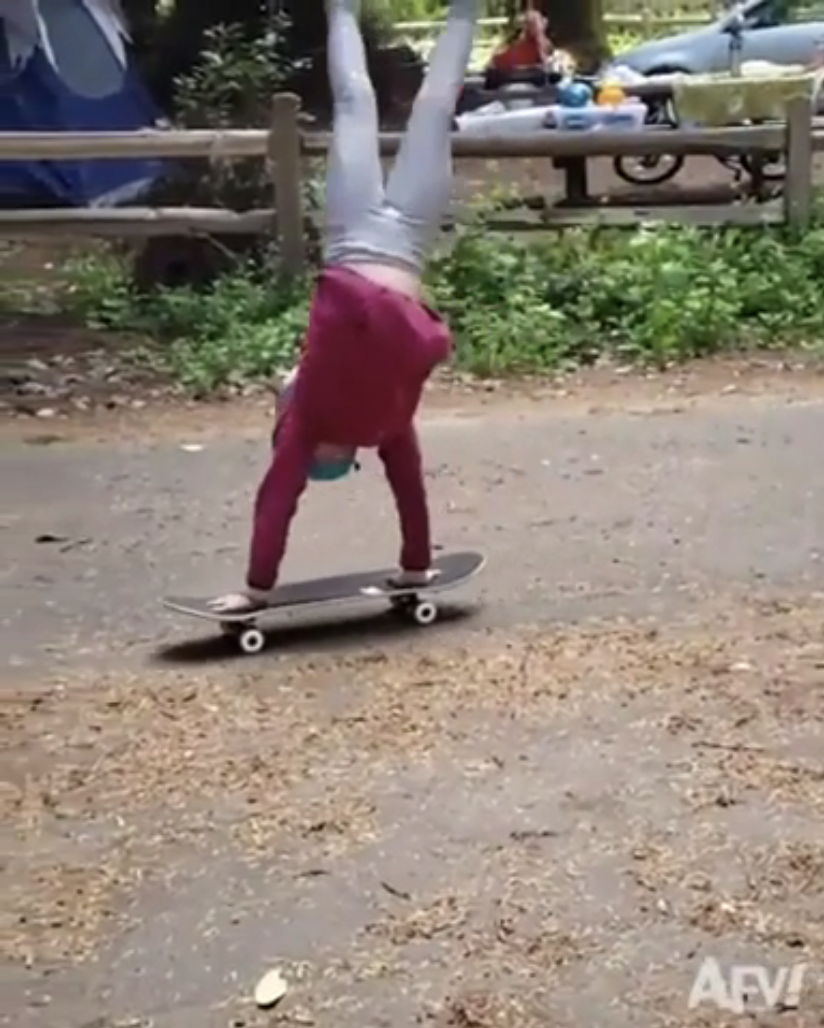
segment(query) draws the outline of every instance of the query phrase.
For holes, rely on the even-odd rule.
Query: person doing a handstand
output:
[[[453,340],[445,322],[423,302],[422,273],[449,202],[452,184],[451,128],[455,107],[469,63],[480,0],[451,0],[445,28],[434,50],[392,170],[385,184],[379,154],[378,112],[358,22],[358,0],[327,0],[329,73],[334,109],[327,181],[327,209],[324,265],[313,298],[303,354],[293,379],[278,403],[271,464],[257,492],[247,577],[243,590],[210,601],[215,612],[236,612],[265,603],[277,581],[291,522],[308,480],[336,480],[350,473],[358,448],[376,448],[397,504],[402,540],[399,583],[424,584],[430,579],[431,547],[429,517],[415,417],[424,386],[434,368],[449,356]]]

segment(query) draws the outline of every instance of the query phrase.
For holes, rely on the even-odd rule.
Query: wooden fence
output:
[[[299,98],[285,93],[275,98],[270,130],[152,130],[124,133],[0,133],[0,160],[103,158],[205,158],[212,160],[266,157],[272,174],[274,203],[272,209],[238,212],[222,209],[156,208],[12,210],[0,212],[0,236],[17,239],[50,236],[125,237],[275,233],[285,269],[299,274],[305,267],[304,194],[306,160],[327,157],[329,135],[302,131]],[[467,138],[457,134],[452,138],[455,159],[543,159],[569,162],[601,157],[657,155],[735,155],[744,152],[782,152],[787,154],[787,174],[782,201],[765,204],[617,209],[549,210],[538,226],[544,229],[588,222],[625,225],[660,219],[702,224],[758,224],[781,221],[801,230],[810,224],[813,205],[812,153],[824,150],[824,123],[813,122],[811,102],[799,100],[790,107],[787,124],[711,129],[568,132],[555,131],[514,137]],[[386,156],[396,153],[401,135],[387,132],[381,136],[381,151]],[[489,227],[510,231],[533,228],[535,224],[496,226]]]
[[[641,9],[647,9],[658,15],[665,16],[673,16],[685,14],[701,16],[707,19],[717,16],[727,5],[719,0],[640,0],[604,0],[603,7],[605,15],[621,15],[635,12]]]
[[[666,32],[676,32],[708,24],[713,16],[702,10],[681,10],[668,12],[647,6],[638,6],[625,12],[604,12],[604,22],[607,30],[628,31],[636,33],[644,38],[655,37],[662,29]],[[407,21],[394,23],[395,37],[409,39],[415,42],[433,42],[445,23],[438,21]],[[488,17],[478,21],[479,35],[483,37],[495,36],[503,32],[507,24],[506,17]]]
[[[708,24],[719,16],[728,5],[705,0],[619,0],[605,0],[603,19],[607,31],[626,31],[646,39],[678,32]],[[418,44],[424,43],[431,45],[444,23],[439,21],[406,21],[397,23],[393,26],[398,37],[407,39]],[[484,39],[500,35],[508,20],[501,16],[484,18],[479,21],[479,36]],[[810,0],[810,18],[818,9],[820,0]],[[804,4],[793,16],[797,20],[806,10],[808,5]]]
[[[662,32],[675,32],[706,24],[719,15],[725,5],[708,0],[625,0],[605,0],[603,17],[607,30],[630,31],[646,38],[652,37]],[[419,42],[433,40],[444,23],[426,20],[397,22],[394,27],[397,36]],[[506,27],[507,20],[504,16],[482,18],[479,22],[480,36],[496,36]]]

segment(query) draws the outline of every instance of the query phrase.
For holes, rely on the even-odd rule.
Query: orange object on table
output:
[[[625,102],[627,98],[626,94],[623,88],[619,85],[610,83],[602,87],[598,92],[596,101],[599,105],[606,106],[617,106]]]

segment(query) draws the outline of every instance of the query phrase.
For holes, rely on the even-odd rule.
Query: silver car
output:
[[[730,28],[737,18],[741,18],[742,36],[741,61],[766,61],[782,65],[812,65],[824,52],[824,2],[814,3],[810,14],[788,12],[788,0],[746,0],[706,27],[649,42],[620,54],[614,62],[644,75],[682,72],[692,74],[723,72],[730,67]]]

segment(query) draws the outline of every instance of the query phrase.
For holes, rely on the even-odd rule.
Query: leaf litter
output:
[[[717,814],[749,802],[771,816],[784,808],[821,824],[824,804],[824,764],[820,761],[824,698],[823,604],[750,601],[684,619],[666,627],[627,623],[475,634],[468,641],[432,647],[428,652],[376,652],[299,661],[276,660],[254,671],[82,676],[9,692],[2,706],[4,811],[12,842],[5,860],[2,956],[24,962],[89,957],[124,926],[127,903],[151,877],[163,879],[176,846],[207,848],[220,833],[251,863],[299,846],[310,849],[313,874],[344,854],[352,856],[381,837],[382,824],[373,789],[375,778],[401,761],[424,767],[478,739],[478,725],[494,718],[520,732],[551,732],[599,711],[629,710],[646,719],[656,740],[677,740],[682,760],[669,786],[690,814],[677,837],[648,817],[629,821],[619,848],[638,899],[637,918],[666,919],[708,937],[729,935],[806,951],[824,948],[824,839],[776,840],[757,847],[740,845]],[[504,894],[494,909],[479,915],[478,884],[471,876],[440,896],[421,896],[396,881],[382,891],[391,907],[376,917],[347,957],[351,974],[398,974],[407,948],[435,940],[460,969],[436,1013],[443,1025],[547,1024],[523,996],[487,981],[504,972],[545,985],[604,949],[612,921],[605,910],[603,931],[561,915],[575,885],[575,867],[548,864],[541,848],[554,842],[554,831],[509,832],[488,866]],[[504,776],[513,758],[489,743],[483,764]],[[801,724],[819,744],[800,754],[794,732]],[[738,879],[721,882],[716,861],[733,862]],[[540,895],[547,907],[537,926],[527,916]],[[614,837],[599,844],[616,849]]]

